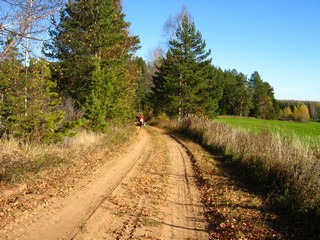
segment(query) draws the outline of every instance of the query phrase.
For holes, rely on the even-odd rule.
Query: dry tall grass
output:
[[[59,168],[64,167],[75,166],[78,162],[85,161],[90,158],[99,161],[110,152],[118,145],[127,141],[134,135],[135,129],[132,127],[111,127],[108,133],[102,134],[86,131],[85,130],[81,131],[72,138],[66,138],[62,144],[55,144],[49,145],[20,142],[14,139],[4,140],[0,140],[0,187],[4,185],[10,185],[27,181],[33,181],[44,175],[49,174]]]
[[[267,131],[263,131],[258,133],[247,132],[233,129],[229,126],[206,119],[193,116],[188,116],[181,121],[176,123],[174,127],[195,138],[204,145],[213,149],[217,149],[227,155],[231,156],[232,161],[238,165],[251,179],[264,186],[269,192],[272,199],[296,213],[305,215],[308,214],[319,223],[320,209],[320,164],[319,145],[307,144],[308,147],[297,138],[286,136],[273,134]]]

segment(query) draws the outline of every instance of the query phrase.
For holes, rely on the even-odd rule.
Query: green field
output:
[[[304,123],[287,121],[271,120],[266,120],[251,118],[232,118],[226,117],[228,118],[218,118],[214,120],[216,121],[228,124],[236,128],[254,131],[259,131],[264,129],[268,129],[274,132],[278,132],[291,135],[292,134],[296,135],[302,138],[312,138],[320,140],[320,122],[312,122]]]

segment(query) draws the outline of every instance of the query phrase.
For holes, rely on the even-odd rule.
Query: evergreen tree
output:
[[[248,116],[252,104],[251,99],[252,101],[251,96],[248,85],[249,84],[246,75],[239,73],[236,77],[236,82],[235,93],[236,97],[235,108],[235,115],[242,116]]]
[[[182,18],[176,31],[176,36],[169,41],[169,49],[164,59],[162,64],[154,77],[154,103],[156,113],[164,112],[170,116],[183,115],[190,113],[215,115],[217,109],[217,101],[215,98],[215,83],[213,77],[213,69],[211,65],[211,59],[208,59],[211,51],[205,52],[206,45],[200,32],[196,30],[195,25],[185,13]]]
[[[56,84],[51,81],[51,73],[47,62],[42,60],[37,60],[31,59],[29,67],[23,66],[18,50],[13,47],[8,49],[0,64],[0,90],[1,98],[0,105],[1,135],[5,135],[16,137],[24,141],[51,142],[59,141],[64,133],[65,129],[61,123],[65,112],[58,110],[60,100],[55,90]]]
[[[280,109],[279,108],[278,102],[276,100],[275,101],[273,88],[271,87],[269,83],[263,81],[260,76],[258,72],[254,72],[249,80],[250,88],[252,92],[252,96],[253,106],[251,110],[251,116],[264,119],[274,119],[278,117]]]
[[[251,95],[248,86],[248,81],[246,75],[237,72],[234,68],[233,70],[228,70],[224,72],[223,79],[221,83],[222,87],[222,97],[219,102],[220,114],[225,115],[248,116],[250,110],[251,104]]]
[[[136,59],[141,75],[138,79],[136,93],[136,109],[140,112],[150,111],[149,101],[152,91],[151,89],[153,85],[152,82],[152,78],[151,71],[144,60],[141,58]]]
[[[163,64],[161,64],[159,70],[155,74],[153,78],[153,83],[154,85],[152,89],[153,93],[151,100],[153,104],[154,112],[157,115],[164,113],[168,115],[173,116],[178,114],[179,105],[179,101],[174,100],[177,98],[177,94],[180,90],[176,85],[171,83],[176,81],[176,79],[179,79],[179,72],[176,66],[176,62],[173,58],[172,53],[168,51],[165,59],[163,59]]]
[[[82,108],[85,112],[86,119],[89,119],[90,127],[97,130],[104,130],[108,119],[113,118],[127,118],[133,111],[135,90],[134,83],[138,76],[137,66],[131,58],[131,53],[137,49],[137,45],[139,41],[136,36],[129,36],[128,30],[129,24],[124,19],[124,15],[119,1],[109,0],[77,0],[68,2],[65,9],[61,12],[59,24],[56,24],[56,29],[52,30],[50,34],[53,40],[50,44],[45,45],[45,52],[47,56],[58,60],[57,66],[54,70],[54,76],[57,78],[58,86],[64,95],[70,97],[76,101],[78,108]]]
[[[236,94],[237,78],[238,72],[235,69],[231,70],[224,71],[223,77],[223,81],[221,82],[222,86],[222,97],[219,103],[220,110],[220,114],[225,115],[234,115],[236,114],[235,110],[237,98]]]
[[[1,135],[6,134],[11,135],[13,132],[15,127],[19,125],[18,117],[22,115],[25,109],[24,104],[24,73],[24,69],[20,55],[17,48],[10,46],[12,40],[8,39],[5,44],[7,48],[6,54],[3,57],[0,62],[0,112],[1,122],[0,127],[1,131]]]
[[[17,130],[23,133],[23,138],[38,142],[51,142],[60,141],[67,130],[62,124],[62,121],[65,113],[61,110],[59,108],[61,101],[56,90],[56,83],[51,80],[51,73],[48,62],[44,60],[39,60],[31,59],[30,64],[28,67],[28,80],[26,86],[28,90],[26,95],[27,105],[23,114],[19,118],[20,125]]]

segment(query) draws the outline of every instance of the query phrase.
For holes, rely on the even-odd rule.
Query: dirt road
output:
[[[73,190],[71,194],[64,198],[58,197],[54,199],[47,206],[36,209],[33,214],[19,221],[19,224],[15,223],[10,224],[0,231],[1,239],[108,239],[209,239],[206,222],[203,213],[203,207],[200,201],[199,193],[195,184],[195,178],[191,165],[191,161],[184,148],[176,141],[164,132],[154,129],[149,130],[143,129],[137,133],[136,141],[121,156],[109,161],[92,176],[88,176],[86,183],[80,188]]]

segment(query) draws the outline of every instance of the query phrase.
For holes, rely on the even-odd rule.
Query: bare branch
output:
[[[0,38],[4,41],[11,38],[15,38],[14,45],[18,46],[18,45],[22,44],[24,38],[26,45],[32,44],[32,42],[39,42],[48,40],[48,36],[41,34],[48,30],[49,26],[49,21],[51,17],[58,11],[59,11],[64,4],[66,0],[0,0],[1,9],[0,12]],[[4,46],[0,47],[0,60],[7,51],[5,48],[12,47],[11,44]]]
[[[176,38],[176,31],[183,17],[187,15],[188,19],[192,19],[192,17],[189,13],[186,7],[184,6],[180,12],[179,12],[174,16],[170,16],[163,26],[163,30],[164,42],[167,43],[171,40]]]

